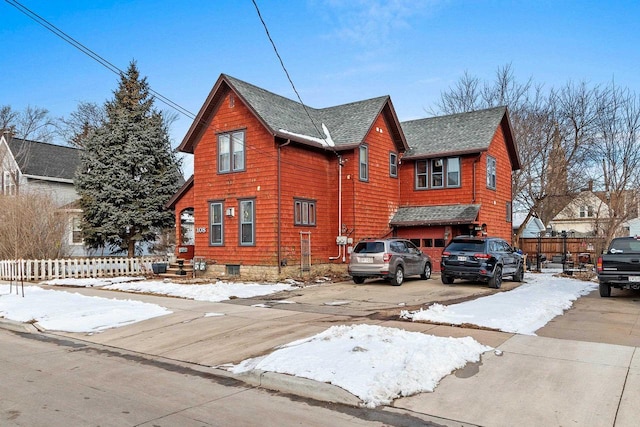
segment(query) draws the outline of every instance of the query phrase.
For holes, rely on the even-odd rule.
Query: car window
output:
[[[446,250],[451,251],[456,251],[477,252],[484,252],[484,242],[476,240],[460,240],[458,241],[453,241],[447,246]]]
[[[356,245],[353,251],[355,253],[380,253],[384,252],[384,242],[361,242]]]
[[[411,242],[409,241],[410,242],[405,242],[407,247],[410,253],[411,252],[415,253],[419,252],[419,250],[417,246]]]
[[[391,252],[404,253],[408,252],[407,248],[406,247],[405,242],[399,241],[394,241],[390,242],[390,244]]]

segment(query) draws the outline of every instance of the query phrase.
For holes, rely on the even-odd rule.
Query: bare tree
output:
[[[18,112],[13,110],[11,106],[5,105],[0,108],[0,129],[12,131],[15,137],[23,139],[28,139],[43,142],[52,142],[56,133],[57,125],[56,120],[49,115],[49,111],[43,108],[27,106],[24,111]]]
[[[594,121],[595,132],[594,141],[589,152],[593,167],[600,172],[602,182],[604,186],[603,198],[608,208],[607,214],[603,217],[598,218],[598,231],[602,233],[607,243],[620,232],[621,225],[628,220],[638,216],[638,189],[640,185],[640,97],[627,89],[618,87],[613,83],[602,90],[598,99],[596,119]]]
[[[77,148],[84,148],[84,143],[93,131],[103,125],[106,120],[106,112],[104,106],[89,102],[80,102],[76,110],[70,114],[68,118],[60,118],[59,135],[69,144]]]
[[[68,219],[57,210],[54,200],[46,194],[23,192],[19,195],[10,196],[0,195],[0,255],[0,259],[50,259],[68,256],[68,245],[66,245],[66,227]]]

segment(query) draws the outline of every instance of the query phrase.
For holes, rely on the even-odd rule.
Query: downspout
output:
[[[282,268],[281,240],[281,148],[287,145],[291,142],[289,138],[287,141],[282,144],[278,144],[277,159],[277,256],[278,274],[281,274]]]
[[[476,191],[477,193],[476,185],[476,181],[477,177],[476,176],[476,172],[477,168],[476,167],[479,162],[481,158],[482,154],[480,153],[476,159],[474,160],[473,167],[473,184],[472,189],[473,187],[473,192],[472,203],[476,203]]]
[[[339,176],[338,181],[338,232],[337,236],[342,236],[342,168],[344,165],[343,159],[341,155],[338,155]],[[338,245],[339,251],[337,257],[329,257],[330,260],[336,260],[342,257],[343,264],[346,260],[346,256],[344,248],[347,246],[345,245]]]

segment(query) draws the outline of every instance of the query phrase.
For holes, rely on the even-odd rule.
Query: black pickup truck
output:
[[[606,253],[599,257],[596,265],[599,283],[599,291],[601,297],[610,297],[612,287],[620,289],[640,289],[640,237],[622,237],[613,239]]]

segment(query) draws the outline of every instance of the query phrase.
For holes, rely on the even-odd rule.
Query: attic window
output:
[[[233,93],[231,93],[229,97],[229,107],[232,108],[235,106],[235,97]]]
[[[236,131],[234,132],[218,134],[218,173],[224,173],[242,171],[245,169],[245,149],[244,147],[245,131]]]

